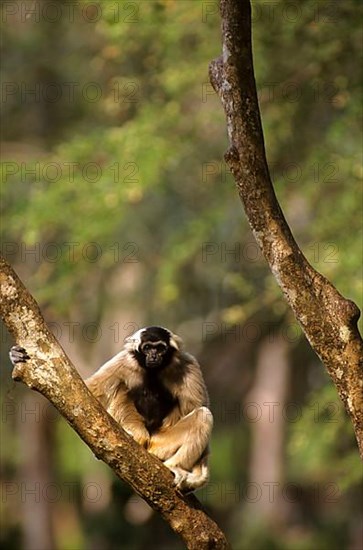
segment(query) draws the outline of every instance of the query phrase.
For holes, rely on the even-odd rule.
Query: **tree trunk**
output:
[[[253,67],[251,35],[251,6],[249,0],[221,0],[223,55],[210,64],[210,80],[222,102],[226,115],[230,148],[224,156],[234,177],[252,231],[275,277],[312,347],[321,359],[334,383],[352,421],[361,455],[363,458],[363,408],[362,375],[363,343],[357,327],[360,311],[354,303],[341,295],[332,284],[309,264],[295,241],[277,200],[272,184],[267,163]]]

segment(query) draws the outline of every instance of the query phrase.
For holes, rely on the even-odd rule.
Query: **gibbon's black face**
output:
[[[170,332],[161,327],[148,327],[140,334],[140,343],[136,352],[135,350],[135,355],[139,363],[143,368],[150,369],[163,369],[170,363],[175,350],[170,344]]]

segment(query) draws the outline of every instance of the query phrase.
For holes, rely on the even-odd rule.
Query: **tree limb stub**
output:
[[[185,497],[175,490],[172,481],[172,474],[164,465],[135,442],[115,421],[92,395],[53,335],[48,329],[37,304],[8,263],[2,257],[0,261],[1,301],[1,315],[5,325],[13,335],[16,342],[27,350],[31,360],[15,365],[13,372],[13,379],[24,383],[29,387],[41,393],[52,403],[95,454],[100,459],[110,466],[117,476],[130,485],[150,506],[161,514],[175,532],[179,534],[189,549],[224,549],[229,547],[224,535],[216,524],[204,512],[200,503],[194,495]]]
[[[363,384],[362,379],[363,343],[356,324],[361,313],[355,304],[342,296],[332,284],[309,264],[296,243],[277,200],[271,180],[267,163],[253,67],[251,31],[251,6],[249,0],[220,0],[223,49],[223,55],[210,64],[210,80],[221,101],[225,111],[230,148],[225,155],[225,159],[234,177],[252,231],[277,281],[311,345],[325,365],[352,420],[360,452],[363,459]]]

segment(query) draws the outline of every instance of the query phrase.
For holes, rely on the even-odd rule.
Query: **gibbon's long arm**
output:
[[[132,378],[132,369],[128,368],[129,360],[128,354],[123,350],[106,363],[93,375],[84,381],[94,395],[102,404],[112,417],[142,446],[147,446],[150,436],[144,424],[144,419],[137,410],[133,402],[128,396],[128,389],[127,380]]]

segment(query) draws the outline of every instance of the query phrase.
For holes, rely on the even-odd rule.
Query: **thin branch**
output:
[[[58,410],[98,458],[108,464],[118,477],[127,483],[155,510],[159,512],[175,532],[180,535],[189,549],[224,549],[229,547],[224,535],[216,524],[203,511],[201,505],[194,495],[186,497],[175,490],[172,481],[172,474],[164,465],[135,442],[114,420],[91,394],[54,336],[47,327],[36,302],[11,268],[2,257],[0,261],[1,301],[1,315],[5,324],[14,337],[15,341],[26,349],[30,357],[29,362],[17,364],[13,371],[13,378],[44,395]]]
[[[357,321],[360,315],[358,307],[351,301],[343,297],[332,284],[309,264],[298,246],[284,217],[272,185],[267,163],[254,74],[251,37],[251,6],[249,0],[221,0],[220,5],[222,25],[223,55],[210,64],[210,80],[222,103],[226,114],[230,147],[225,155],[225,159],[234,177],[252,231],[276,279],[311,345],[325,365],[352,420],[360,452],[363,458],[363,407],[362,374],[363,343],[357,327]]]

